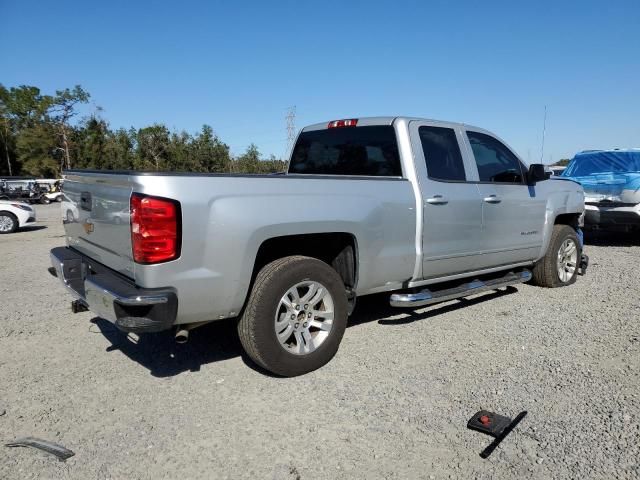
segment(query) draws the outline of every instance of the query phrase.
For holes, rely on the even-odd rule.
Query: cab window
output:
[[[292,154],[288,173],[299,174],[338,175],[353,176],[401,176],[402,172],[395,130],[393,126],[381,125],[379,126],[370,126],[326,129],[304,132],[300,134]]]
[[[419,129],[419,134],[425,158],[428,176],[433,180],[448,181],[465,181],[466,179],[464,164],[454,130],[450,128],[435,127],[429,126],[421,126]]]
[[[473,153],[478,170],[479,178],[480,182],[505,183],[523,183],[524,177],[521,162],[506,146],[496,139],[488,135],[477,132],[467,131],[467,135],[470,142]]]

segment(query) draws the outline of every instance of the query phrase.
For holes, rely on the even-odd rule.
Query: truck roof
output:
[[[484,131],[484,129],[467,124],[456,122],[437,120],[418,117],[400,116],[377,116],[373,117],[350,117],[355,119],[357,118],[358,126],[391,125],[397,120],[412,121],[424,121],[437,124],[438,126],[447,127],[457,127],[462,126],[466,128],[470,128],[477,130]],[[327,121],[314,124],[304,127],[301,131],[303,132],[316,130],[320,130],[328,128],[328,124],[332,121],[340,119],[334,119]]]

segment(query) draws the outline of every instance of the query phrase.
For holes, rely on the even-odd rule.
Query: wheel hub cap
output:
[[[10,231],[13,226],[13,222],[12,219],[6,216],[1,216],[0,219],[0,231],[6,232]]]
[[[573,239],[568,238],[561,244],[557,257],[557,268],[558,276],[561,282],[566,283],[570,281],[576,271],[578,255],[578,247]]]
[[[314,281],[303,281],[288,289],[279,302],[275,316],[274,323],[275,334],[281,346],[290,353],[298,355],[306,355],[316,350],[328,337],[333,324],[334,314],[334,305],[332,297],[324,285]]]

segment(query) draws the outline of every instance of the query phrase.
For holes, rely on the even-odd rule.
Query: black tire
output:
[[[51,202],[51,200],[47,197],[43,195],[44,196],[40,197],[40,200],[39,200],[41,204],[50,204]]]
[[[582,249],[575,229],[567,225],[557,224],[554,225],[548,249],[544,257],[535,264],[532,273],[532,283],[538,286],[548,288],[556,288],[570,285],[576,282],[578,272],[578,268],[582,252]],[[575,270],[568,281],[563,281],[560,277],[558,271],[558,254],[560,249],[564,242],[569,239],[575,243],[577,250],[577,264]]]
[[[346,327],[348,314],[348,304],[345,286],[341,278],[335,270],[325,263],[313,258],[301,256],[290,256],[273,261],[261,269],[256,278],[246,306],[238,325],[239,337],[246,352],[252,360],[265,369],[278,375],[289,377],[305,374],[321,367],[330,361],[337,351]],[[293,286],[305,281],[320,282],[330,294],[333,301],[334,315],[332,327],[326,339],[313,352],[306,354],[295,354],[287,352],[277,339],[274,324],[274,319],[282,297]]]
[[[11,213],[4,211],[0,211],[0,221],[4,222],[8,222],[9,226],[7,230],[0,230],[0,234],[6,234],[15,232],[18,228],[19,224],[17,217]]]
[[[63,201],[63,197],[62,195],[58,195],[55,199],[56,202],[61,203]]]
[[[72,211],[71,210],[67,210],[66,215],[66,219],[67,223],[72,223],[75,221],[75,217]]]

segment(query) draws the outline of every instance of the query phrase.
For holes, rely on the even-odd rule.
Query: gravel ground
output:
[[[486,294],[464,302],[455,301],[414,311],[397,311],[387,306],[385,296],[361,299],[336,357],[324,369],[293,379],[274,378],[257,369],[243,356],[233,322],[216,323],[194,331],[187,345],[176,345],[169,334],[130,339],[90,313],[70,314],[68,297],[57,280],[46,273],[49,249],[64,243],[58,205],[37,207],[40,224],[36,228],[0,237],[0,294],[0,441],[31,435],[61,443],[77,453],[64,463],[38,450],[0,446],[0,479],[212,478],[321,479],[349,478],[384,479],[426,478],[640,478],[640,275],[640,238],[614,236],[587,240],[591,264],[588,274],[571,287],[551,290],[519,285],[517,293]],[[478,455],[491,438],[466,429],[467,420],[480,408],[512,416],[525,409],[530,413],[487,461]]]

